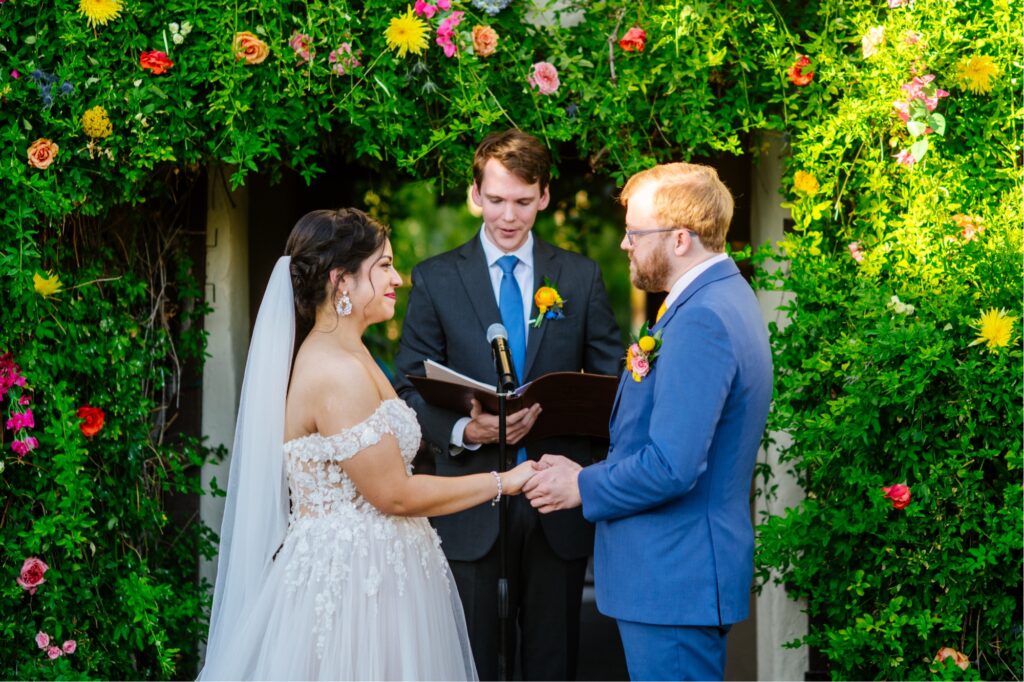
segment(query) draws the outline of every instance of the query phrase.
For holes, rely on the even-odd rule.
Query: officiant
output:
[[[618,375],[623,354],[619,333],[597,262],[554,246],[532,234],[536,216],[549,205],[550,154],[535,136],[514,129],[485,137],[475,152],[471,198],[482,209],[483,225],[464,245],[420,263],[412,270],[412,287],[396,362],[398,394],[415,409],[438,475],[454,475],[499,470],[498,419],[475,404],[469,414],[460,414],[426,404],[406,377],[424,375],[423,360],[431,359],[472,378],[492,385],[497,377],[485,331],[496,322],[505,326],[516,373],[521,383],[558,370]],[[507,541],[511,619],[518,625],[520,660],[511,664],[510,677],[517,668],[523,680],[575,680],[581,599],[587,560],[593,546],[593,528],[577,509],[540,516],[524,498],[510,499]],[[484,504],[460,513],[433,519],[458,586],[480,679],[496,680],[499,642],[497,586],[500,569],[498,506]],[[507,439],[518,461],[540,458],[546,452],[561,452],[585,466],[593,461],[595,453],[589,438],[557,437],[531,441],[529,433],[544,405],[536,405],[508,415]],[[516,652],[517,627],[509,627],[508,651]]]

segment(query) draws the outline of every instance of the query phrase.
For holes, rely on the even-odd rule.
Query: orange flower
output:
[[[498,35],[496,31],[489,26],[484,26],[478,25],[473,27],[472,32],[472,36],[474,52],[478,57],[487,57],[491,55],[495,52],[498,40]]]
[[[535,294],[534,302],[541,310],[545,311],[555,305],[558,300],[558,293],[551,287],[544,286],[539,288]]]
[[[245,31],[236,33],[233,42],[233,50],[236,55],[236,59],[244,60],[247,65],[255,65],[263,62],[269,54],[269,49],[265,42],[264,42],[251,32]]]
[[[144,69],[151,70],[153,75],[159,75],[165,73],[173,66],[174,62],[170,60],[167,54],[161,51],[155,50],[151,50],[142,53],[140,57],[140,66]]]
[[[962,670],[966,670],[970,664],[968,657],[964,654],[950,647],[944,647],[939,650],[934,658],[935,662],[942,663],[948,658],[952,657],[956,665]]]
[[[45,169],[50,166],[59,150],[59,146],[55,143],[45,138],[40,138],[33,142],[27,150],[29,164],[34,167],[40,169]]]
[[[623,38],[619,41],[619,45],[623,50],[631,52],[644,52],[646,37],[646,32],[641,28],[634,26],[627,31]]]
[[[792,67],[787,72],[789,80],[796,85],[802,87],[808,85],[813,80],[814,72],[808,68],[811,64],[810,58],[805,55],[800,55]]]
[[[102,409],[86,405],[78,408],[76,415],[84,421],[80,425],[81,432],[87,437],[95,436],[103,427],[105,423],[105,415]]]

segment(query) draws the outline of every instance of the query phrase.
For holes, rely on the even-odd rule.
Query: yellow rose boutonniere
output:
[[[645,322],[638,335],[632,336],[632,342],[627,349],[626,360],[626,367],[635,382],[639,382],[647,376],[655,359],[659,353],[662,343],[662,330],[650,335],[648,324]]]
[[[544,319],[564,319],[563,307],[566,301],[561,297],[554,284],[546,277],[544,279],[544,285],[537,290],[534,296],[534,302],[538,309],[538,316],[528,322],[535,328],[539,328]]]

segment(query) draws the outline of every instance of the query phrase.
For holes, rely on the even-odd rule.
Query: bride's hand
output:
[[[534,462],[528,460],[501,474],[502,482],[502,492],[506,495],[518,495],[521,491],[524,484],[533,476],[536,471]]]

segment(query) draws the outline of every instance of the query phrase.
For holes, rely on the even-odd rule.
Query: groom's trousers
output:
[[[630,680],[722,680],[724,676],[727,634],[732,626],[692,626],[658,625],[617,620],[625,653]]]
[[[508,521],[508,539],[510,615],[508,630],[509,680],[519,667],[522,680],[574,680],[576,675],[582,594],[587,558],[569,561],[559,558],[550,547],[539,522],[538,515],[524,495],[510,498]],[[469,562],[449,561],[463,603],[474,656],[480,680],[496,680],[498,675],[497,662],[500,638],[496,595],[501,566],[499,541],[481,560]],[[520,634],[520,660],[515,659],[517,626]]]

